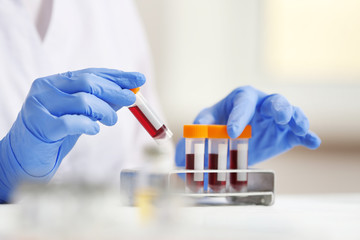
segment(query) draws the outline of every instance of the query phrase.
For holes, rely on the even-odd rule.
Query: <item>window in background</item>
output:
[[[360,74],[360,1],[354,0],[271,0],[264,2],[264,6],[263,63],[264,70],[268,78],[278,82],[307,83],[352,83],[359,82]]]

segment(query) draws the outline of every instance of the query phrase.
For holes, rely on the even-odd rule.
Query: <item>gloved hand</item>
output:
[[[309,130],[309,122],[307,118],[300,108],[291,105],[283,95],[276,94],[268,95],[250,86],[237,88],[221,101],[212,106],[201,111],[194,121],[195,124],[226,124],[228,133],[231,138],[236,138],[241,134],[246,125],[250,124],[252,127],[252,137],[249,141],[249,151],[248,158],[249,166],[284,152],[298,145],[302,145],[311,149],[315,149],[320,146],[321,140],[317,135]],[[184,166],[185,162],[185,148],[184,139],[181,139],[177,145],[176,152],[176,162],[177,166]]]
[[[10,131],[0,142],[0,201],[8,201],[9,194],[21,181],[48,181],[54,174],[65,156],[72,148],[81,134],[96,135],[99,131],[98,121],[107,126],[114,125],[117,121],[116,111],[122,107],[134,104],[136,97],[129,89],[138,87],[144,84],[145,78],[141,73],[124,72],[110,69],[86,69],[82,70],[53,75],[35,80],[17,118]]]

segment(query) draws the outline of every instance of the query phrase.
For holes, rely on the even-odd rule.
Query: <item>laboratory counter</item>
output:
[[[360,239],[360,194],[354,193],[350,194],[294,195],[277,195],[273,206],[242,206],[206,205],[181,207],[171,210],[166,204],[156,209],[140,209],[136,207],[125,207],[118,204],[111,205],[107,203],[105,208],[100,203],[89,212],[84,212],[84,208],[64,207],[62,212],[51,210],[55,206],[43,206],[46,212],[52,211],[52,215],[39,215],[39,207],[24,209],[23,204],[16,204],[0,205],[0,239],[100,239],[123,239],[249,239]]]

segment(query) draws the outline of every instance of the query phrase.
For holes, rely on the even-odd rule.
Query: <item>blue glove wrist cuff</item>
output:
[[[50,143],[45,142],[36,137],[29,131],[25,125],[22,120],[21,115],[19,115],[8,135],[9,135],[9,146],[12,151],[14,157],[16,161],[23,171],[31,178],[46,178],[55,168],[58,164],[58,156],[62,140],[56,142]]]
[[[42,141],[33,135],[25,126],[20,116],[18,118],[7,135],[0,142],[0,202],[3,201],[8,202],[9,195],[20,183],[25,181],[30,182],[46,182],[51,179],[60,163],[58,157],[62,140],[54,143],[47,143]]]

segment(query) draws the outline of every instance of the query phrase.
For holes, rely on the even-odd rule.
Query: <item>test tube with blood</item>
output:
[[[247,125],[239,137],[235,139],[230,139],[230,169],[248,169],[248,139],[251,138],[251,125]],[[248,173],[230,173],[230,192],[247,192],[248,180]]]
[[[208,125],[208,135],[209,169],[212,170],[226,170],[227,166],[228,152],[228,138],[227,129],[226,125]],[[209,173],[209,187],[211,192],[221,193],[226,191],[226,173]]]
[[[165,125],[150,107],[146,100],[143,96],[139,91],[140,88],[130,89],[136,94],[136,100],[134,104],[128,107],[128,108],[150,135],[157,143],[161,143],[163,141],[171,138],[173,134]]]
[[[205,138],[207,138],[207,131],[208,129],[206,125],[185,125],[183,130],[185,141],[185,147],[186,159],[185,168],[188,170],[203,170],[204,168],[205,141]],[[186,180],[185,178],[186,186],[186,192],[199,193],[204,192],[204,173],[186,173]]]

